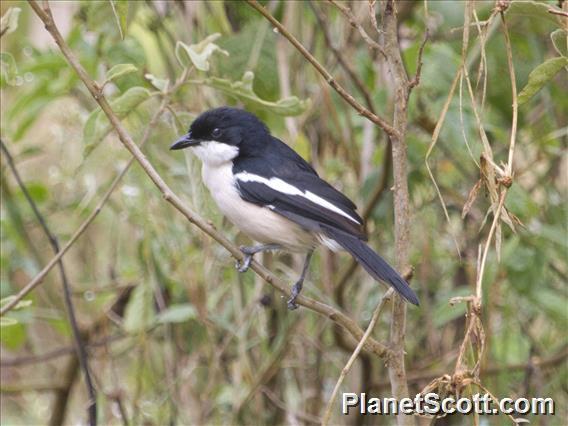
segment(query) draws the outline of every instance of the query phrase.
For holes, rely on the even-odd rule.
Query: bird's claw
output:
[[[242,262],[238,260],[237,261],[235,265],[236,268],[238,272],[242,273],[246,272],[249,268],[254,254],[255,254],[255,251],[250,247],[245,246],[241,246],[239,247],[240,251],[244,254],[243,260]]]
[[[235,266],[235,267],[239,273],[243,273],[247,271],[249,269],[252,259],[252,255],[246,254],[245,254],[242,262],[238,260],[236,261]]]
[[[287,308],[290,310],[296,310],[299,306],[296,302],[296,300],[301,291],[303,283],[302,280],[301,280],[296,283],[293,286],[291,291],[291,295],[287,302]]]
[[[287,302],[287,308],[292,311],[298,309],[299,305],[295,302],[296,298],[294,297],[290,297]]]

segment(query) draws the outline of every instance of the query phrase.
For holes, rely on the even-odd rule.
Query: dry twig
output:
[[[328,84],[355,109],[358,113],[376,124],[384,130],[388,135],[393,136],[398,135],[397,130],[384,119],[370,111],[362,105],[338,83],[335,79],[295,37],[275,18],[262,6],[255,0],[246,0],[248,4],[260,13],[275,26],[279,33],[288,39],[293,46],[304,56],[325,79]]]
[[[322,421],[322,425],[328,425],[336,396],[342,383],[349,372],[362,349],[365,342],[372,332],[386,303],[391,300],[394,291],[391,287],[383,296],[377,305],[373,313],[373,315],[363,337],[359,342],[348,361],[342,370],[340,375],[333,390],[324,413]]]
[[[59,259],[58,266],[61,278],[65,304],[72,332],[78,363],[83,373],[89,399],[87,410],[90,426],[97,425],[97,414],[96,393],[89,369],[87,353],[76,319],[75,309],[72,301],[71,292],[71,288],[62,259]],[[43,231],[46,235],[53,250],[56,255],[60,250],[58,239],[50,230],[45,219],[41,213],[20,176],[12,157],[3,140],[0,139],[0,143],[1,149],[5,156],[9,167],[13,174],[17,183],[31,208]]]

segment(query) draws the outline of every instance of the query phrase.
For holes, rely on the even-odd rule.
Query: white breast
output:
[[[247,202],[241,198],[236,187],[235,180],[232,170],[232,159],[225,161],[210,161],[219,160],[222,155],[214,155],[205,147],[197,147],[193,149],[203,161],[202,176],[204,182],[222,213],[245,234],[254,240],[264,244],[274,243],[279,244],[292,251],[304,251],[314,246],[316,240],[312,234],[303,230],[296,224],[266,208]],[[197,152],[197,148],[202,148],[201,152]],[[225,148],[214,148],[220,151]],[[211,142],[204,144],[209,146]]]

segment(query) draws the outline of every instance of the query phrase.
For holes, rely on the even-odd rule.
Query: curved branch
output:
[[[76,72],[107,117],[118,135],[120,141],[130,152],[162,194],[163,198],[182,214],[193,224],[224,247],[236,260],[243,260],[243,253],[211,224],[197,214],[182,201],[169,187],[150,163],[125,129],[102,93],[99,86],[86,72],[66,43],[55,24],[48,4],[43,8],[34,0],[28,2],[45,25],[46,29],[52,36],[69,63]],[[301,305],[331,319],[351,333],[356,340],[360,341],[364,333],[357,323],[343,313],[325,304],[305,296],[299,296],[297,302]],[[258,275],[280,292],[287,295],[289,291],[286,283],[275,276],[265,267],[253,260],[251,267]],[[391,350],[384,344],[369,338],[364,345],[365,349],[381,357],[390,358]],[[21,299],[20,293],[34,283],[37,287],[39,275],[17,295]],[[66,245],[57,257],[61,257],[69,247]],[[3,316],[9,309],[7,304],[0,313]],[[46,267],[40,274],[42,279],[47,274]],[[57,261],[53,259],[48,266],[53,264]],[[32,290],[32,286],[24,294]]]
[[[83,339],[77,323],[74,305],[72,301],[70,285],[62,259],[59,259],[58,265],[61,278],[65,302],[73,337],[77,360],[85,378],[85,382],[89,399],[87,411],[88,411],[89,423],[91,426],[97,424],[97,414],[96,393],[89,369],[87,353]],[[41,227],[46,235],[55,254],[57,254],[60,250],[58,239],[50,230],[45,219],[39,210],[35,202],[31,196],[16,167],[11,154],[2,139],[0,139],[0,147],[5,156],[10,169]]]
[[[288,39],[293,46],[306,58],[333,89],[349,104],[360,114],[383,129],[389,136],[398,136],[398,131],[384,119],[363,106],[337,82],[334,78],[301,43],[275,18],[262,6],[255,0],[246,0],[249,5],[256,10],[275,26],[279,33]]]

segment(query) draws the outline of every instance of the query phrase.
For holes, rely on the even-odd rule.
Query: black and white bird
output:
[[[169,148],[175,150],[190,148],[203,163],[202,178],[222,213],[247,236],[261,244],[249,247],[240,247],[246,258],[238,267],[241,273],[247,270],[254,254],[262,251],[282,249],[294,252],[306,253],[305,263],[299,279],[293,286],[288,304],[289,309],[297,308],[296,299],[301,290],[313,251],[320,243],[334,251],[345,249],[374,278],[388,283],[409,302],[418,305],[418,298],[403,278],[383,259],[367,245],[362,218],[357,214],[355,203],[318,176],[317,172],[290,147],[272,135],[266,126],[254,115],[241,109],[222,107],[203,112],[191,125],[189,131]]]

